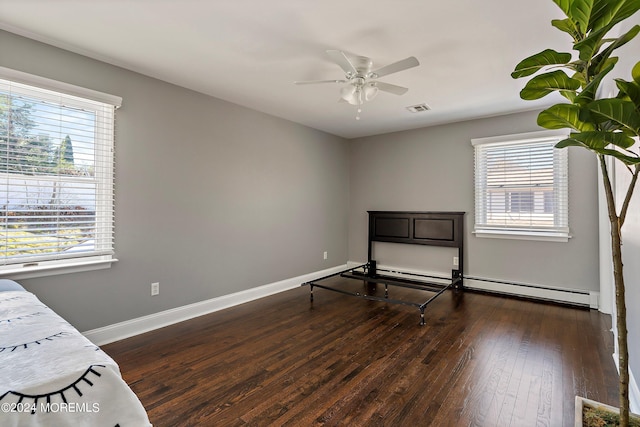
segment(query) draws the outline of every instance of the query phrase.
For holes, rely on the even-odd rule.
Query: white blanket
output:
[[[0,427],[43,426],[140,427],[151,426],[145,410],[137,397],[121,377],[118,366],[115,361],[81,334],[67,322],[37,299],[32,293],[20,291],[0,292]]]

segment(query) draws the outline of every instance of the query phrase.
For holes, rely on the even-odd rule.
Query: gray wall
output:
[[[570,177],[569,222],[572,238],[566,243],[479,238],[471,234],[474,221],[474,154],[470,139],[475,138],[511,134],[540,130],[536,124],[537,112],[528,112],[364,138],[351,142],[351,201],[349,227],[349,260],[354,261],[367,261],[367,210],[437,210],[466,211],[466,275],[500,280],[595,291],[599,291],[598,264],[597,174],[595,161],[588,153],[571,148],[569,155]],[[441,248],[406,247],[399,245],[392,250],[376,243],[374,256],[381,263],[433,271],[449,271],[452,263],[451,254],[441,255]]]
[[[107,270],[63,275],[20,281],[80,330],[84,331],[343,264],[347,261],[348,194],[348,142],[339,138],[40,43],[0,31],[0,65],[123,97],[123,106],[117,113],[116,148],[116,256],[120,260]],[[160,282],[160,296],[150,297],[150,282]],[[323,251],[328,251],[328,260],[323,260]]]
[[[477,238],[471,234],[473,223],[473,150],[469,139],[537,130],[534,112],[483,119],[348,141],[5,32],[0,32],[0,65],[122,96],[123,106],[117,115],[116,184],[116,253],[120,261],[108,270],[24,280],[23,284],[83,331],[273,282],[352,261],[366,261],[367,210],[458,210],[467,211],[467,275],[496,279],[598,291],[596,176],[594,161],[587,153],[570,150],[570,225],[573,238],[567,243],[557,243]],[[432,248],[400,248],[377,245],[376,256],[382,261],[408,267],[447,270],[451,255]],[[149,283],[160,281],[160,296],[149,297]],[[330,252],[328,261],[321,260],[324,250]]]

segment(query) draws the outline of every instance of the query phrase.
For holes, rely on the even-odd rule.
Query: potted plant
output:
[[[629,379],[625,292],[621,246],[622,242],[621,232],[640,170],[640,157],[638,153],[638,138],[640,134],[640,62],[636,63],[631,72],[632,80],[615,79],[615,94],[601,94],[601,84],[617,63],[619,58],[612,55],[616,50],[630,41],[640,32],[640,26],[636,25],[617,37],[609,38],[608,33],[617,25],[629,18],[640,9],[640,0],[553,0],[567,17],[551,21],[553,27],[571,36],[574,54],[547,49],[520,61],[512,74],[513,79],[532,76],[519,94],[523,100],[536,100],[556,91],[565,98],[565,102],[551,106],[540,113],[537,120],[538,125],[548,129],[569,129],[569,137],[558,143],[557,148],[573,146],[589,150],[597,156],[602,174],[610,224],[615,293],[617,336],[620,375],[619,388],[620,426],[629,426]],[[611,183],[608,158],[623,165],[631,175],[623,201],[617,203]]]

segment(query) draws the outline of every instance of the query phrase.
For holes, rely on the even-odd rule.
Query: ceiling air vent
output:
[[[426,103],[421,103],[423,104],[419,104],[411,106],[406,107],[410,112],[414,113],[425,112],[431,110],[431,106],[430,108]]]

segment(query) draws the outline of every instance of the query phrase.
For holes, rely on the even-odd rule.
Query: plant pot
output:
[[[616,414],[619,414],[619,408],[614,407],[609,405],[578,396],[576,396],[575,401],[575,427],[583,427],[583,408],[586,406]],[[639,415],[631,414],[630,417],[640,419]]]

